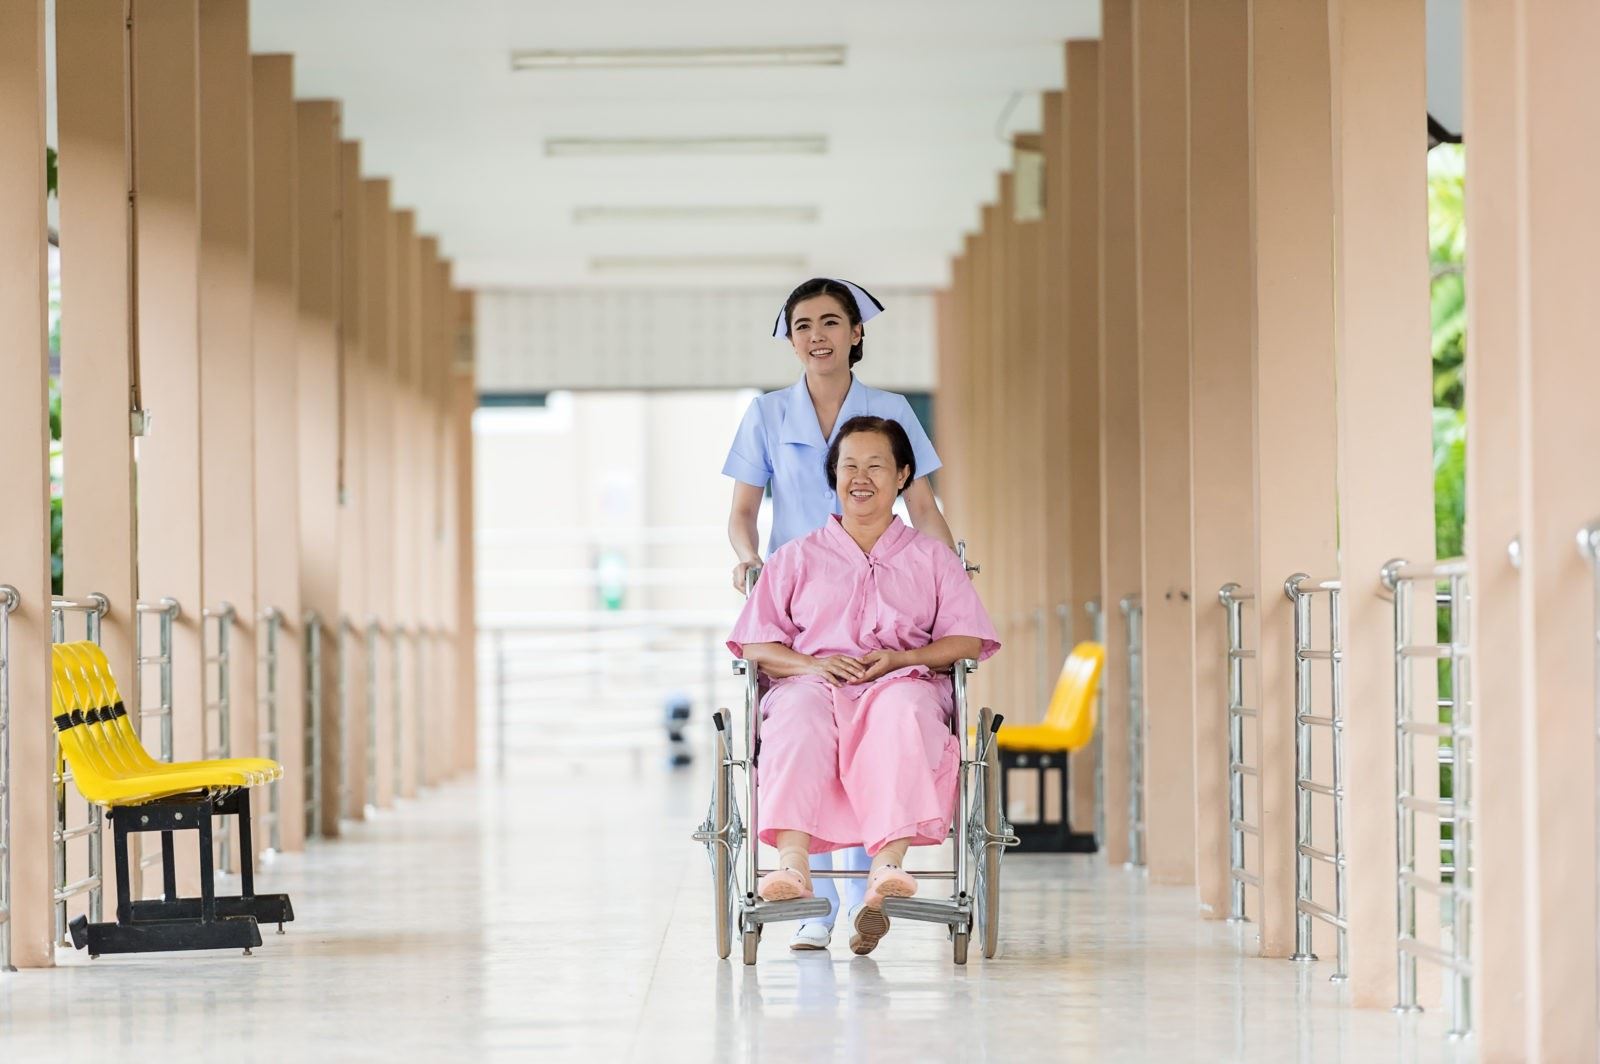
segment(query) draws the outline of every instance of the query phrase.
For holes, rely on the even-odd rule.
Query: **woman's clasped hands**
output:
[[[812,658],[813,667],[811,671],[822,677],[835,686],[858,685],[872,682],[893,671],[914,664],[909,653],[889,650],[874,650],[858,658],[842,655],[833,655]]]

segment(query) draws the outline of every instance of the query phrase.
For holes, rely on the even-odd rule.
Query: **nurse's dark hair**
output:
[[[819,296],[826,295],[835,299],[842,307],[852,326],[861,325],[860,311],[853,294],[847,286],[832,278],[812,278],[798,286],[790,293],[784,308],[785,321],[792,337],[794,308],[801,302]],[[864,330],[863,326],[862,341],[852,346],[849,357],[849,364],[852,368],[864,358]]]
[[[844,423],[826,456],[825,471],[830,485],[837,485],[837,466],[842,445],[847,438],[856,434],[875,433],[883,435],[889,440],[897,472],[905,469],[908,473],[905,483],[907,487],[916,477],[914,452],[908,436],[903,427],[895,420],[872,416],[857,416]]]

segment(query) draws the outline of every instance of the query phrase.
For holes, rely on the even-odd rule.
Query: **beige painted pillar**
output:
[[[340,191],[339,108],[334,101],[309,101],[296,105],[298,145],[299,317],[297,336],[298,376],[300,590],[303,608],[321,615],[323,668],[321,712],[322,764],[308,769],[320,772],[323,799],[319,833],[328,838],[339,835],[339,773],[342,745],[338,699],[340,602],[339,571],[339,438],[341,415],[339,384],[339,241],[337,214]]]
[[[1132,0],[1106,0],[1102,14],[1101,72],[1100,326],[1099,389],[1101,488],[1101,597],[1107,621],[1104,781],[1107,861],[1116,864],[1131,860],[1129,829],[1129,668],[1126,623],[1118,604],[1125,596],[1140,594],[1142,586],[1142,508],[1138,338]]]
[[[1522,84],[1516,71],[1517,16],[1512,4],[1465,5],[1464,125],[1473,147],[1466,153],[1465,213],[1472,246],[1466,273],[1470,357],[1467,361],[1467,515],[1464,539],[1473,604],[1469,631],[1473,692],[1480,711],[1475,718],[1474,785],[1483,799],[1475,804],[1472,941],[1480,975],[1473,983],[1475,1032],[1483,1064],[1524,1060],[1527,1048],[1529,992],[1525,951],[1534,933],[1528,902],[1529,843],[1524,827],[1525,730],[1539,718],[1532,704],[1522,702],[1520,645],[1525,621],[1517,574],[1507,547],[1521,534],[1522,457],[1526,431],[1522,421],[1521,335],[1526,274],[1519,252],[1525,179],[1519,167]]]
[[[393,602],[391,574],[393,570],[393,469],[394,279],[394,232],[390,204],[390,186],[386,178],[363,181],[363,240],[366,246],[365,359],[366,401],[364,405],[365,525],[367,570],[366,607],[368,619],[376,619],[380,625],[375,661],[376,765],[369,798],[381,808],[393,807],[394,767]]]
[[[61,164],[59,175],[63,289],[75,293],[62,325],[61,391],[63,398],[63,459],[72,469],[63,502],[63,587],[71,598],[104,593],[111,607],[101,621],[101,641],[129,712],[139,712],[141,683],[135,662],[137,629],[134,518],[134,450],[129,413],[132,401],[130,168],[129,163],[127,21],[121,8],[108,5],[66,5],[56,12],[57,122]],[[103,910],[114,911],[116,888],[114,875],[107,878]],[[102,841],[103,853],[112,853],[112,829],[108,820]]]
[[[398,796],[410,798],[417,794],[417,726],[421,703],[415,687],[419,543],[417,513],[423,502],[417,481],[417,386],[420,247],[416,236],[414,211],[402,210],[395,212],[396,299],[395,304],[396,371],[394,377],[393,445],[394,463],[394,535],[392,600],[397,662],[397,742]]]
[[[1528,1060],[1587,1061],[1596,1059],[1595,664],[1593,574],[1574,546],[1578,528],[1600,516],[1600,479],[1594,464],[1600,452],[1600,424],[1593,407],[1600,390],[1600,360],[1594,351],[1593,270],[1588,251],[1600,241],[1600,203],[1595,199],[1592,175],[1600,169],[1600,122],[1593,104],[1594,56],[1600,48],[1600,9],[1586,5],[1519,2],[1521,153],[1525,188],[1521,253],[1526,264],[1520,406],[1525,445],[1521,458],[1523,640],[1521,644],[1521,702],[1537,711],[1524,717],[1524,823],[1531,866],[1533,921],[1526,972],[1532,1008]],[[1494,708],[1478,702],[1480,719]]]
[[[236,619],[229,627],[229,747],[224,752],[217,732],[207,734],[207,753],[255,757],[258,745],[254,480],[254,326],[253,177],[248,0],[207,0],[200,12],[201,257],[199,304],[201,356],[203,547],[204,582],[210,608],[232,605]],[[208,654],[216,654],[222,618],[206,623]],[[208,667],[209,700],[220,701],[218,669]],[[252,796],[252,814],[260,813],[260,795]],[[237,865],[238,847],[229,848],[229,859]]]
[[[285,767],[285,775],[276,785],[278,843],[286,852],[304,849],[306,780],[304,757],[305,691],[300,570],[298,379],[298,131],[293,93],[292,58],[286,55],[263,55],[252,59],[253,218],[254,230],[253,378],[256,587],[259,608],[278,610],[281,620],[276,652],[275,756]],[[261,845],[272,843],[268,833]]]
[[[1339,546],[1343,579],[1345,766],[1344,839],[1346,849],[1350,992],[1356,1006],[1389,1007],[1395,1003],[1394,633],[1392,605],[1375,576],[1387,560],[1398,557],[1426,563],[1434,555],[1431,363],[1421,355],[1430,345],[1426,133],[1416,116],[1426,112],[1424,0],[1336,0],[1334,78],[1337,95],[1338,264]],[[1435,613],[1428,584],[1418,585],[1417,632],[1428,633]]]
[[[365,353],[367,315],[365,216],[359,144],[347,140],[340,145],[340,247],[342,260],[340,275],[340,394],[341,402],[339,522],[339,598],[345,637],[342,665],[345,677],[343,774],[346,782],[342,815],[355,820],[363,819],[372,794],[368,777],[368,669],[365,618],[371,610],[367,597],[367,444],[365,422],[368,390],[367,357]]]
[[[61,165],[59,176],[63,290],[73,291],[72,311],[62,322],[62,393],[71,416],[63,420],[63,448],[71,460],[71,499],[63,508],[64,580],[69,595],[103,592],[112,606],[102,621],[101,640],[130,712],[138,712],[140,686],[135,665],[134,449],[130,428],[131,362],[129,164],[127,25],[122,10],[106,5],[63,5],[57,12],[58,113]]]
[[[440,412],[435,384],[437,356],[438,238],[424,235],[421,239],[417,284],[418,300],[416,355],[416,383],[417,484],[421,503],[415,511],[417,555],[417,627],[416,651],[421,663],[418,673],[418,787],[434,785],[439,752],[436,742],[439,718],[445,710],[438,696],[438,668],[433,652],[439,584],[437,531],[439,510],[438,471],[440,435]]]
[[[1254,381],[1251,367],[1253,280],[1251,246],[1239,236],[1250,229],[1249,76],[1248,0],[1219,0],[1189,7],[1190,128],[1189,133],[1191,270],[1193,527],[1195,631],[1195,819],[1198,889],[1201,912],[1212,919],[1229,915],[1231,898],[1228,751],[1228,678],[1226,613],[1216,594],[1225,583],[1251,584],[1254,577]],[[1259,839],[1246,835],[1246,872],[1260,874]],[[1247,648],[1257,646],[1254,602],[1242,608]],[[1246,819],[1253,824],[1258,803],[1255,780],[1246,778]],[[1253,708],[1255,661],[1245,661],[1247,704]],[[1247,759],[1253,764],[1255,721],[1245,720]],[[1257,892],[1247,889],[1245,911],[1252,920],[1259,916]]]
[[[455,292],[455,346],[452,362],[452,430],[455,435],[455,498],[451,519],[455,525],[457,580],[455,627],[457,730],[457,768],[463,774],[475,773],[477,765],[477,641],[475,581],[475,478],[473,415],[476,408],[474,294],[468,290]]]
[[[203,565],[201,364],[199,347],[200,227],[198,60],[199,15],[196,0],[136,0],[133,39],[137,273],[137,312],[140,387],[152,424],[138,447],[138,556],[140,597],[148,601],[172,596],[183,609],[172,629],[173,760],[196,760],[204,756],[205,673],[202,611],[206,605]],[[178,847],[179,889],[187,893],[198,889],[198,861],[192,847]]]
[[[1299,570],[1321,579],[1335,576],[1335,437],[1333,330],[1333,210],[1328,13],[1323,0],[1251,0],[1253,101],[1256,348],[1254,352],[1257,564],[1253,577],[1259,621],[1260,737],[1262,861],[1261,950],[1264,956],[1287,957],[1294,949],[1295,782],[1292,609],[1283,592],[1285,578]]]
[[[1191,523],[1187,129],[1187,6],[1164,0],[1136,0],[1134,7],[1134,51],[1136,113],[1139,382],[1143,499],[1144,675],[1146,731],[1145,779],[1161,781],[1146,793],[1147,859],[1152,882],[1183,885],[1195,882],[1193,612]]]
[[[1061,193],[1068,214],[1065,267],[1066,295],[1065,357],[1067,365],[1066,451],[1071,495],[1068,617],[1062,625],[1069,644],[1095,637],[1089,603],[1100,599],[1101,575],[1099,377],[1098,361],[1100,308],[1099,245],[1100,207],[1100,82],[1098,41],[1072,41],[1066,45],[1067,89],[1064,111],[1067,173]],[[1095,775],[1104,737],[1098,732],[1092,745],[1072,756],[1074,831],[1093,832],[1097,821]]]
[[[0,522],[0,582],[17,588],[22,602],[9,618],[9,691],[11,708],[9,785],[12,894],[9,927],[13,965],[27,968],[48,967],[54,964],[52,741],[44,709],[50,698],[50,515],[48,395],[47,268],[44,0],[0,4],[0,334],[7,338],[0,346],[0,452],[10,457],[0,465],[0,497],[6,501],[7,519]]]
[[[1042,138],[1045,160],[1045,216],[1043,220],[1043,281],[1040,298],[1037,371],[1042,466],[1032,525],[1045,534],[1042,541],[1044,578],[1034,606],[1043,611],[1045,636],[1040,672],[1042,698],[1038,710],[1042,720],[1052,685],[1069,648],[1072,632],[1073,512],[1078,502],[1073,483],[1074,464],[1071,450],[1070,257],[1069,141],[1065,95],[1059,92],[1044,93]],[[1080,824],[1092,818],[1077,799],[1079,779],[1071,774],[1085,764],[1075,757],[1067,765],[1074,791],[1062,815]]]

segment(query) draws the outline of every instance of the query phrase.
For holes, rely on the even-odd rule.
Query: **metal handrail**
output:
[[[1593,577],[1593,611],[1591,615],[1593,642],[1595,703],[1593,725],[1596,743],[1596,761],[1600,764],[1600,518],[1578,529],[1577,540],[1580,553],[1590,564]],[[1596,827],[1595,862],[1597,881],[1600,881],[1600,787],[1596,787]],[[1596,919],[1600,922],[1600,895],[1597,895]],[[1600,950],[1596,951],[1596,964],[1600,968]]]
[[[392,724],[393,778],[392,792],[397,802],[402,793],[404,692],[402,650],[402,643],[410,638],[410,630],[402,623],[396,622],[391,627],[391,646]]]
[[[1331,981],[1344,981],[1348,971],[1348,910],[1346,854],[1344,843],[1344,757],[1343,670],[1341,581],[1334,578],[1314,579],[1302,572],[1286,578],[1283,589],[1294,610],[1296,831],[1295,868],[1296,906],[1296,948],[1291,960],[1316,961],[1312,948],[1312,919],[1320,919],[1334,927],[1337,935],[1337,963]],[[1327,726],[1332,746],[1332,784],[1322,784],[1312,778],[1312,728]],[[1333,846],[1331,852],[1317,848],[1313,832],[1312,797],[1320,793],[1333,801]],[[1330,708],[1327,717],[1313,713],[1312,662],[1320,660],[1331,662]],[[1330,631],[1328,650],[1312,648],[1311,596],[1327,593]],[[1331,910],[1313,900],[1313,861],[1332,865],[1335,883],[1335,907]]]
[[[202,659],[208,673],[214,665],[216,685],[214,698],[203,696],[202,724],[205,756],[214,760],[232,757],[231,682],[232,631],[237,612],[232,604],[225,601],[216,606],[202,608]],[[231,822],[224,818],[216,826],[216,845],[214,851],[218,869],[225,870],[229,867],[232,843]],[[210,653],[204,643],[204,625],[206,621],[216,621],[215,653]],[[216,729],[212,731],[210,717],[216,713]]]
[[[51,728],[55,820],[52,833],[55,878],[52,896],[56,919],[56,944],[68,945],[68,900],[81,894],[88,894],[89,921],[98,923],[102,917],[104,888],[103,879],[103,810],[98,804],[86,801],[87,815],[85,824],[69,826],[67,822],[68,783],[73,782],[73,774],[65,762],[55,727]],[[109,609],[109,599],[101,593],[92,593],[83,599],[53,598],[51,603],[52,641],[58,643],[66,642],[66,614],[79,612],[85,616],[85,639],[98,644],[101,636],[101,621]],[[87,848],[87,876],[75,882],[68,882],[68,843],[77,838],[85,838]]]
[[[1471,1031],[1471,984],[1474,972],[1470,935],[1471,878],[1474,856],[1472,841],[1473,770],[1469,626],[1471,600],[1466,559],[1456,558],[1421,565],[1396,558],[1382,567],[1379,581],[1392,597],[1395,671],[1396,949],[1398,976],[1397,1012],[1421,1011],[1417,1001],[1417,959],[1428,959],[1446,968],[1453,983],[1450,1036],[1463,1037]],[[1449,738],[1449,758],[1435,757],[1435,764],[1449,764],[1452,769],[1451,798],[1435,800],[1416,794],[1416,760],[1412,740],[1418,735]],[[1449,699],[1434,698],[1435,710],[1449,709],[1450,721],[1414,720],[1411,662],[1421,659],[1446,661],[1451,684]],[[1417,812],[1434,815],[1441,827],[1451,825],[1450,862],[1436,879],[1421,875],[1417,868]],[[1435,611],[1444,608],[1450,622],[1450,642],[1413,643],[1413,584],[1431,584]],[[1423,942],[1416,935],[1416,891],[1448,897],[1450,905],[1444,923],[1451,937],[1448,952]],[[1447,585],[1446,593],[1437,592],[1440,583]]]
[[[1119,607],[1125,619],[1128,678],[1128,749],[1129,771],[1128,796],[1128,864],[1135,866],[1145,865],[1145,774],[1144,709],[1142,656],[1143,652],[1142,601],[1139,594],[1129,594],[1120,600]]]
[[[321,762],[321,720],[323,677],[322,642],[322,618],[316,610],[308,610],[303,617],[305,691],[304,765],[306,834],[308,838],[319,835],[323,800]]]
[[[181,602],[171,597],[164,597],[155,602],[143,601],[135,602],[135,650],[136,682],[139,693],[138,729],[142,739],[144,722],[150,719],[158,720],[158,758],[169,763],[174,760],[173,710],[174,706],[173,659],[173,632],[176,621],[182,614]],[[151,847],[157,851],[146,855],[143,833],[133,833],[132,841],[140,871],[160,864],[162,859],[158,848]],[[146,654],[144,618],[148,615],[158,617],[158,653],[154,656]],[[144,681],[148,666],[157,666],[159,695],[151,709],[152,700],[145,696]],[[136,899],[142,896],[145,877],[141,874],[134,877],[132,889]]]
[[[341,818],[346,816],[350,806],[353,746],[350,740],[351,697],[349,669],[351,639],[364,637],[362,631],[348,615],[341,614],[336,633],[338,656],[336,687],[339,721],[339,753],[337,809]]]
[[[383,635],[383,624],[377,616],[368,616],[365,626],[366,666],[365,671],[367,716],[366,721],[366,808],[369,813],[377,808],[378,728],[377,721],[378,707],[379,645]]]
[[[278,642],[283,627],[284,615],[277,607],[269,606],[259,611],[258,654],[258,740],[261,755],[275,761],[280,760]],[[275,781],[267,786],[266,807],[257,815],[267,828],[267,849],[274,854],[282,849],[279,787]]]
[[[0,972],[10,972],[15,970],[11,963],[11,916],[10,773],[10,690],[9,685],[10,615],[21,604],[21,594],[12,585],[0,584]]]
[[[1100,733],[1105,717],[1105,682],[1096,684],[1095,700],[1096,706],[1096,721],[1100,722],[1093,740],[1095,749],[1094,784],[1095,819],[1094,829],[1097,850],[1103,847],[1106,834],[1105,787],[1104,779],[1105,757],[1105,744]],[[1091,638],[1103,647],[1105,643],[1105,617],[1099,599],[1089,599],[1084,604],[1084,610],[1090,616]]]
[[[1260,868],[1261,830],[1248,820],[1245,800],[1246,778],[1254,778],[1259,793],[1259,767],[1246,764],[1245,721],[1254,720],[1259,730],[1259,713],[1244,704],[1245,661],[1254,659],[1255,651],[1244,648],[1242,609],[1245,602],[1254,602],[1255,594],[1230,581],[1219,589],[1218,598],[1226,613],[1227,648],[1226,652],[1228,748],[1228,808],[1230,855],[1230,922],[1246,922],[1246,887],[1261,887],[1259,875],[1250,871],[1246,855],[1247,837],[1255,837],[1256,867]]]

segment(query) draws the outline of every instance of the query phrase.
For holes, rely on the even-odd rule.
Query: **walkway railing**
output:
[[[416,709],[414,714],[415,788],[420,793],[427,781],[426,771],[428,732],[426,725],[426,708],[429,702],[429,694],[427,686],[428,672],[427,666],[432,644],[433,630],[419,623],[414,632],[413,647],[413,658],[416,699]]]
[[[305,724],[303,736],[305,776],[305,830],[308,838],[317,836],[320,832],[323,797],[321,762],[322,743],[321,728],[323,681],[323,640],[322,619],[316,611],[308,611],[303,615]]]
[[[103,836],[103,809],[94,803],[88,803],[85,823],[68,825],[69,784],[73,780],[52,727],[53,784],[55,793],[55,821],[53,833],[55,884],[53,894],[56,918],[56,943],[61,946],[68,945],[68,901],[74,897],[87,893],[90,922],[101,922],[103,906],[102,844]],[[52,640],[57,643],[67,642],[67,618],[69,614],[81,615],[84,622],[84,638],[95,643],[100,642],[101,620],[110,607],[105,595],[94,593],[82,600],[52,599]],[[79,837],[87,840],[87,876],[74,882],[69,882],[68,844]]]
[[[1145,753],[1144,699],[1142,657],[1143,652],[1142,603],[1139,595],[1128,595],[1120,600],[1119,607],[1125,619],[1128,678],[1128,748],[1129,770],[1128,799],[1128,857],[1130,865],[1141,866],[1145,864]]]
[[[383,635],[383,627],[381,621],[375,617],[369,617],[365,627],[366,675],[366,733],[365,737],[366,806],[369,813],[377,808],[378,728],[378,710],[379,645]]]
[[[1250,867],[1260,868],[1261,829],[1259,824],[1251,821],[1246,799],[1247,786],[1259,794],[1259,766],[1249,762],[1249,750],[1259,750],[1259,716],[1257,708],[1245,706],[1246,662],[1256,657],[1256,651],[1244,646],[1242,611],[1245,603],[1254,601],[1255,595],[1234,582],[1219,588],[1218,599],[1226,611],[1227,650],[1228,804],[1230,851],[1230,922],[1247,921],[1246,887],[1261,887],[1260,875],[1250,871]],[[1247,839],[1255,839],[1256,861],[1247,860]],[[1258,739],[1247,746],[1246,739],[1247,720]]]
[[[269,606],[259,612],[258,651],[258,703],[259,745],[262,757],[280,761],[279,701],[280,697],[278,643],[283,627],[283,614],[278,608]],[[272,853],[280,852],[282,844],[279,784],[273,783],[266,788],[266,806],[257,816],[267,829],[267,847]]]
[[[214,622],[215,632],[203,632],[206,696],[204,700],[203,724],[205,757],[209,759],[224,759],[232,756],[231,674],[232,638],[236,610],[230,603],[222,602],[217,607],[202,609],[202,625]],[[231,819],[223,818],[215,827],[215,866],[220,870],[229,869],[232,843]]]
[[[9,617],[21,602],[19,591],[10,585],[0,585],[0,972],[14,971],[11,961],[11,891],[10,806],[10,756]]]
[[[395,623],[391,629],[391,673],[393,729],[392,733],[393,765],[393,794],[398,802],[403,792],[403,752],[405,692],[404,671],[404,646],[409,642],[415,649],[411,630],[401,623]],[[420,700],[422,694],[416,691],[413,696]]]
[[[1344,724],[1342,690],[1343,656],[1340,638],[1341,612],[1341,585],[1337,579],[1315,580],[1299,572],[1286,579],[1284,592],[1294,606],[1296,825],[1296,949],[1292,959],[1309,961],[1317,959],[1312,949],[1312,919],[1320,919],[1333,926],[1337,933],[1337,965],[1331,980],[1343,981],[1348,973],[1347,874],[1344,841]],[[1317,794],[1333,800],[1333,837],[1331,850],[1317,849],[1313,826],[1313,797]],[[1313,729],[1327,729],[1331,737],[1332,779],[1328,784],[1317,781],[1313,775]],[[1328,716],[1316,715],[1313,694],[1313,662],[1330,662],[1330,703]],[[1313,648],[1312,598],[1320,593],[1328,596],[1329,642],[1328,649]],[[1314,900],[1313,861],[1332,867],[1335,884],[1335,904],[1332,910]]]
[[[1382,584],[1392,595],[1394,620],[1397,871],[1397,929],[1398,1011],[1417,1011],[1417,959],[1439,964],[1452,974],[1451,1036],[1464,1037],[1471,1029],[1471,981],[1470,916],[1472,853],[1472,738],[1469,639],[1470,594],[1467,583],[1468,562],[1460,558],[1415,566],[1402,559],[1391,560],[1380,572]],[[1449,741],[1438,746],[1437,765],[1451,770],[1450,797],[1417,795],[1414,740],[1418,737]],[[1416,719],[1412,661],[1445,662],[1448,691],[1439,693],[1431,719]],[[1421,875],[1417,868],[1417,833],[1416,814],[1435,816],[1440,829],[1435,852],[1450,852],[1450,864],[1440,866],[1438,879]],[[1440,948],[1417,939],[1416,894],[1420,890],[1439,896],[1444,904],[1443,916],[1449,947]],[[1413,596],[1417,582],[1426,585],[1434,603],[1434,630],[1424,642],[1416,642]],[[1439,613],[1447,623],[1448,642],[1438,642]],[[1450,839],[1441,837],[1448,826]]]
[[[353,693],[350,672],[351,648],[355,640],[365,637],[348,616],[341,615],[336,635],[338,652],[336,690],[339,718],[340,752],[339,760],[337,808],[341,819],[349,814],[352,771],[352,760],[356,755],[356,748],[351,739],[351,700]]]
[[[136,606],[136,663],[140,687],[140,731],[142,739],[144,721],[153,719],[158,721],[159,734],[157,743],[160,761],[173,761],[173,630],[175,622],[181,614],[181,604],[174,598],[162,598],[157,603],[139,602]],[[152,709],[152,700],[145,695],[144,680],[146,669],[151,666],[158,667],[159,694]],[[148,616],[157,616],[157,654],[147,654],[145,648],[146,625],[144,619]]]
[[[1100,731],[1104,727],[1105,713],[1105,685],[1103,681],[1096,685],[1095,697],[1097,729],[1093,740],[1095,751],[1094,776],[1094,803],[1095,809],[1094,830],[1097,851],[1104,847],[1106,830],[1104,773],[1105,747]],[[1084,608],[1090,619],[1092,640],[1103,647],[1105,643],[1105,620],[1099,599],[1090,599],[1084,603]],[[1063,616],[1063,633],[1068,630],[1068,616]]]

